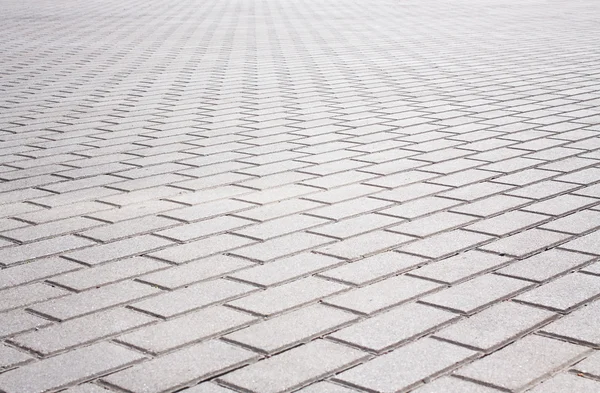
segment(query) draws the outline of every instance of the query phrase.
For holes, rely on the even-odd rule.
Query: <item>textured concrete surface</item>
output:
[[[600,4],[597,0],[55,0],[0,0],[0,393],[138,393],[352,393],[363,392],[474,393],[482,392],[600,393]]]

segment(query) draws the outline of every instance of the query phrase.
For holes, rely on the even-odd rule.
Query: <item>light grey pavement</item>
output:
[[[283,393],[413,392],[418,393],[600,393],[600,131],[600,0],[0,0],[0,393],[138,393]]]

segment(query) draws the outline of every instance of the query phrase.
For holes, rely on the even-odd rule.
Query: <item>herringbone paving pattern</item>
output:
[[[424,393],[600,393],[600,119],[600,3],[596,0],[56,0],[0,0],[0,391],[6,393],[68,392],[303,393],[410,392]]]

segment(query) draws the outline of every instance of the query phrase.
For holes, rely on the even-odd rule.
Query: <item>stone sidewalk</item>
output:
[[[180,392],[187,393],[345,393],[388,392],[443,393],[600,393],[600,129],[600,0],[0,0],[0,393],[138,393]]]

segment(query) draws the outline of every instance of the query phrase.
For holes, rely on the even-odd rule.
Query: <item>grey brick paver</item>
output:
[[[600,214],[600,119],[597,76],[600,65],[598,47],[600,4],[596,1],[438,0],[361,1],[151,0],[89,0],[82,3],[5,0],[0,8],[0,363],[0,379],[19,374],[3,392],[195,392],[283,391],[384,392],[597,391],[600,379],[591,359],[580,377],[576,365],[561,362],[563,348],[598,349],[596,304],[600,295]],[[455,367],[487,361],[531,338],[550,344],[541,357],[559,360],[556,367],[533,360],[522,366],[511,359],[492,382],[453,374]],[[361,347],[373,361],[326,368],[327,352],[310,350],[320,341],[347,354]],[[229,384],[221,382],[242,372],[255,380]],[[290,352],[294,360],[281,372],[277,366]],[[340,375],[378,365],[345,381]],[[141,354],[149,360],[129,369],[128,355],[142,362]]]
[[[171,317],[201,308],[205,307],[253,292],[257,288],[244,284],[221,279],[217,279],[188,286],[173,291],[161,293],[157,296],[131,304],[132,308],[154,315],[165,318]]]
[[[67,350],[78,346],[96,341],[136,328],[143,326],[155,321],[155,319],[145,315],[121,308],[103,311],[67,321],[61,324],[56,324],[29,333],[21,334],[12,338],[10,342],[20,347],[28,349],[44,356]]]
[[[371,314],[394,306],[403,303],[441,288],[442,286],[433,282],[411,277],[404,275],[392,277],[360,288],[353,289],[347,292],[325,300],[326,303],[331,305],[363,314]]]
[[[561,393],[567,391],[575,391],[579,393],[592,393],[597,392],[600,387],[600,382],[568,373],[561,373],[542,383],[536,387],[528,391],[531,393]]]
[[[590,352],[587,348],[547,338],[536,336],[529,336],[503,349],[458,370],[455,374],[476,381],[480,381],[510,391],[519,391],[532,385],[555,371],[574,363]],[[515,368],[521,371],[518,373],[514,372]]]
[[[216,374],[244,365],[257,359],[257,355],[243,349],[216,340],[212,340],[207,342],[194,345],[110,375],[102,379],[111,385],[131,391],[148,393],[173,391],[177,389],[211,377]]]
[[[343,373],[336,375],[334,379],[343,383],[373,392],[405,392],[417,386],[424,381],[477,356],[476,352],[450,344],[428,338],[425,338],[402,347]],[[423,359],[415,363],[414,359]]]
[[[154,354],[158,354],[217,336],[243,327],[255,322],[256,318],[222,306],[216,306],[204,309],[179,317],[145,327],[118,337],[117,341],[148,352]]]
[[[354,324],[338,331],[328,336],[329,338],[377,353],[381,353],[417,337],[425,335],[446,325],[457,320],[458,316],[448,312],[412,302],[411,304],[403,305]]]
[[[40,393],[64,387],[70,384],[91,379],[100,375],[120,369],[143,359],[142,355],[114,344],[103,342],[27,365],[17,369],[9,371],[0,375],[0,389],[8,393]],[[44,377],[31,378],[36,375]]]
[[[250,312],[257,315],[268,316],[283,312],[290,309],[297,307],[346,290],[349,288],[345,285],[313,277],[308,277],[296,281],[267,289],[228,303],[233,307]]]
[[[436,337],[471,348],[487,352],[492,351],[514,340],[555,319],[557,315],[549,311],[529,307],[512,302],[501,302],[470,317],[462,320],[434,334]]]
[[[286,392],[291,391],[325,376],[350,367],[367,358],[368,354],[360,351],[322,340],[317,340],[300,347],[296,348],[245,368],[238,370],[219,378],[218,380],[232,387],[238,387],[246,391],[259,393],[280,392]],[[315,358],[321,361],[315,362]]]
[[[553,310],[566,312],[584,303],[594,299],[600,295],[600,277],[596,276],[578,273],[572,273],[545,284],[516,297],[517,300],[528,304],[535,305]]]
[[[158,293],[159,289],[135,282],[123,282],[92,289],[84,292],[70,294],[57,299],[53,299],[28,307],[32,310],[39,314],[47,316],[62,321],[102,310],[109,308]]]
[[[470,315],[497,301],[511,297],[520,292],[533,286],[531,283],[524,281],[496,275],[484,275],[446,289],[422,299],[424,303],[433,305],[468,315]]]
[[[318,304],[304,307],[237,331],[225,336],[226,340],[243,345],[263,353],[271,354],[282,351],[293,346],[310,340],[331,331],[336,330],[358,319],[357,316],[344,311],[322,305]]]

